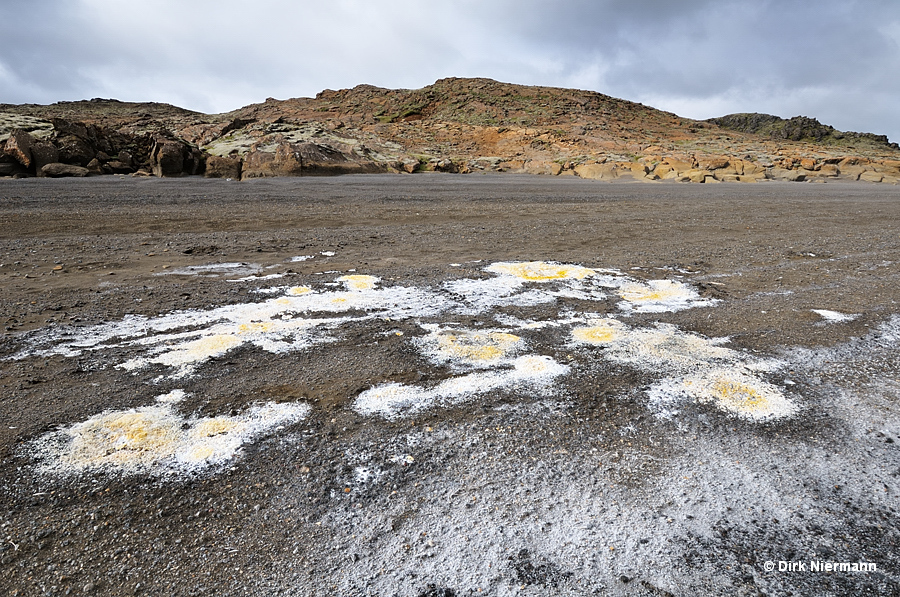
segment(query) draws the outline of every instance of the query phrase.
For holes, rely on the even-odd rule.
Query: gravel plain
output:
[[[390,595],[418,597],[485,595],[900,595],[900,188],[866,183],[645,184],[542,177],[434,174],[245,180],[109,178],[0,180],[0,498],[0,595]],[[383,411],[363,409],[364,397],[392,407]]]

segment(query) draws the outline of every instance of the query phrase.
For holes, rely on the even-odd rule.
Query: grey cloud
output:
[[[110,95],[120,99],[166,101],[205,111],[223,111],[270,97],[293,97],[365,82],[388,87],[420,87],[444,76],[483,76],[511,82],[588,88],[699,118],[720,115],[703,110],[768,111],[785,117],[803,113],[840,128],[885,133],[900,140],[900,118],[894,114],[900,83],[894,73],[900,72],[900,6],[894,0],[799,2],[709,0],[691,2],[575,0],[562,4],[538,0],[426,3],[395,0],[376,2],[341,0],[330,2],[259,0],[251,4],[234,0],[183,2],[160,0],[124,3],[107,0],[30,1],[6,0],[13,16],[0,52],[0,102],[42,102]]]

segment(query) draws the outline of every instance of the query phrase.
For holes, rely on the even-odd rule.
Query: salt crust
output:
[[[362,392],[354,402],[353,407],[356,412],[369,416],[380,416],[390,420],[412,415],[435,406],[451,406],[463,403],[477,395],[502,388],[513,388],[525,394],[541,395],[546,394],[554,378],[567,374],[570,368],[546,356],[526,355],[512,360],[512,369],[477,372],[445,380],[432,387],[394,383],[383,384]]]
[[[852,321],[858,318],[860,314],[846,314],[834,311],[821,309],[812,309],[812,311],[821,317],[825,323],[842,323]]]
[[[93,471],[160,476],[172,474],[193,474],[235,458],[242,446],[278,427],[303,420],[310,413],[310,407],[302,403],[269,403],[253,406],[244,413],[236,416],[198,417],[183,417],[174,408],[187,395],[180,389],[157,397],[154,405],[124,410],[103,412],[84,421],[45,435],[33,442],[30,447],[40,462],[39,471],[57,476],[64,476]]]
[[[649,373],[663,373],[666,377],[652,386],[648,392],[651,407],[667,418],[678,412],[675,408],[681,400],[690,399],[713,404],[726,412],[756,421],[792,416],[798,409],[794,402],[785,396],[779,388],[760,379],[758,373],[777,366],[776,362],[756,360],[741,352],[721,346],[728,338],[713,339],[681,331],[669,324],[658,324],[653,328],[633,329],[616,319],[586,319],[587,325],[574,328],[571,335],[576,343],[604,346],[603,358]]]

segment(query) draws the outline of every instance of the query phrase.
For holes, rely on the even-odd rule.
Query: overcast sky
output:
[[[573,0],[558,2],[531,0],[383,0],[0,0],[3,28],[0,46],[0,103],[41,103],[102,97],[131,101],[161,101],[205,112],[221,112],[267,99],[312,96],[324,88],[339,89],[366,83],[392,88],[421,88],[443,77],[487,77],[511,83],[583,88],[639,102],[692,118],[707,118],[735,112],[763,112],[788,117],[805,114],[842,130],[875,132],[900,142],[900,0],[739,1]]]

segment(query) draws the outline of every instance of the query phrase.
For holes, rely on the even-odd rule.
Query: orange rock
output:
[[[839,167],[835,164],[822,164],[818,172],[820,176],[827,177],[837,177],[840,175],[840,171]]]
[[[722,156],[717,156],[713,157],[706,157],[697,159],[698,164],[698,168],[706,170],[717,170],[726,168],[729,164],[729,158]]]
[[[800,165],[803,169],[811,171],[816,170],[816,160],[809,158],[804,158],[800,160]]]

